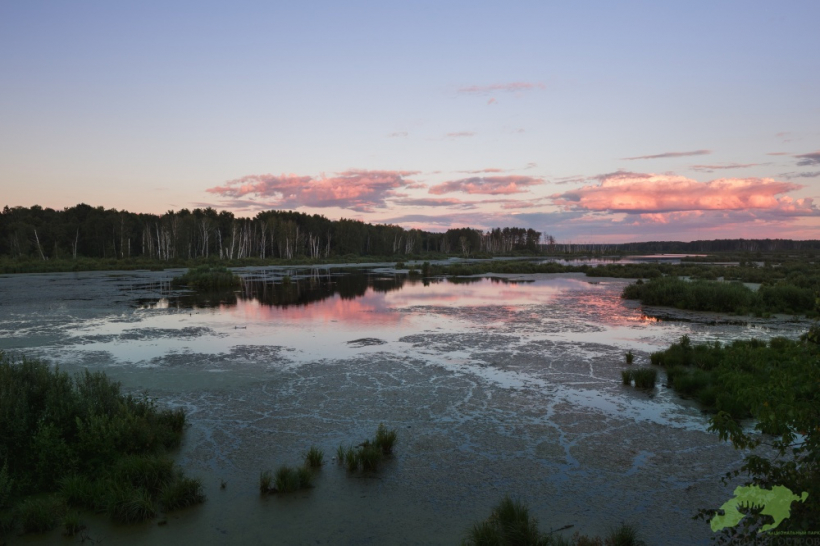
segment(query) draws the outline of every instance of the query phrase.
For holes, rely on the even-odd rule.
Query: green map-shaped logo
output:
[[[784,486],[775,486],[770,490],[753,486],[739,486],[734,491],[734,497],[719,507],[725,514],[713,517],[710,523],[712,531],[718,531],[727,527],[735,527],[745,515],[738,510],[742,507],[763,507],[761,514],[773,516],[774,523],[762,526],[758,532],[764,532],[774,529],[785,519],[789,517],[792,502],[797,501],[804,502],[808,496],[808,492],[803,492],[801,496],[795,495],[791,490]]]

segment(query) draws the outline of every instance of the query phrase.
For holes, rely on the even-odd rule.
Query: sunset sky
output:
[[[439,231],[452,227],[530,226],[566,242],[610,242],[777,237],[820,240],[820,5],[818,1],[475,2],[436,1],[236,2],[61,2],[28,0],[0,2],[0,205],[63,208],[80,203],[147,213],[209,206],[247,216],[272,207]]]

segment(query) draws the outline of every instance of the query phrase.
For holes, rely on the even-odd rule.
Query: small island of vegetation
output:
[[[66,533],[73,534],[83,528],[77,509],[106,513],[117,523],[132,523],[152,518],[161,510],[166,512],[203,502],[205,498],[199,481],[184,476],[167,452],[179,446],[185,423],[183,410],[159,409],[150,398],[123,394],[119,383],[111,381],[104,373],[84,371],[73,377],[41,361],[26,359],[16,361],[0,351],[0,537],[22,527],[23,532],[47,532],[63,522]]]

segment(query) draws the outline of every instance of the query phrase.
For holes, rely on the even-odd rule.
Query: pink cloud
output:
[[[711,150],[694,150],[696,151],[678,152],[667,152],[659,154],[633,157],[621,158],[624,160],[643,160],[647,159],[670,158],[683,157],[690,156],[707,155],[712,153]]]
[[[252,175],[228,182],[224,185],[207,189],[208,192],[228,198],[262,199],[267,200],[266,206],[282,208],[294,208],[302,206],[315,207],[340,207],[362,212],[370,212],[377,208],[385,207],[387,198],[394,196],[397,189],[406,187],[414,182],[405,178],[419,173],[408,171],[378,171],[350,170],[331,177],[314,178],[309,176],[285,175]]]
[[[457,92],[461,94],[485,94],[495,92],[517,92],[528,91],[538,89],[545,89],[545,85],[541,83],[517,82],[510,82],[512,83],[485,85],[475,85],[458,88]]]
[[[497,103],[497,100],[495,98],[491,98],[487,101],[487,105],[489,105]]]
[[[779,215],[794,216],[810,216],[818,213],[810,198],[795,199],[783,194],[800,189],[800,185],[768,179],[753,178],[737,179],[718,179],[703,183],[681,176],[632,173],[622,172],[604,176],[599,185],[587,186],[552,196],[554,203],[569,210],[620,212],[631,214],[655,214],[675,212],[712,210],[717,211],[737,211],[760,210],[776,211]]]
[[[393,201],[395,204],[405,206],[432,207],[450,207],[462,209],[472,209],[476,208],[476,204],[471,202],[464,201],[454,198],[419,198],[415,199],[409,198],[397,199]]]
[[[782,156],[789,155],[789,153],[787,152],[770,152],[772,153],[767,153],[767,155],[774,156]]]
[[[510,175],[506,176],[473,177],[446,182],[430,187],[429,193],[436,194],[441,194],[460,191],[470,194],[480,194],[499,195],[521,193],[528,191],[527,187],[543,184],[543,180],[535,177]]]

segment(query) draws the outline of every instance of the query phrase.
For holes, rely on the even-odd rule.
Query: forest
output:
[[[323,216],[290,211],[264,211],[251,218],[239,217],[228,211],[217,211],[212,208],[172,211],[160,215],[137,213],[80,204],[60,210],[39,207],[5,207],[0,215],[0,256],[11,258],[32,258],[41,260],[89,258],[117,259],[142,258],[164,261],[176,261],[209,258],[236,260],[251,258],[267,259],[324,258],[335,256],[385,256],[431,254],[470,256],[476,254],[507,254],[539,251],[542,242],[555,245],[554,238],[531,229],[510,227],[498,228],[485,232],[470,228],[451,229],[441,234],[386,224],[372,224],[350,219],[331,220]]]

